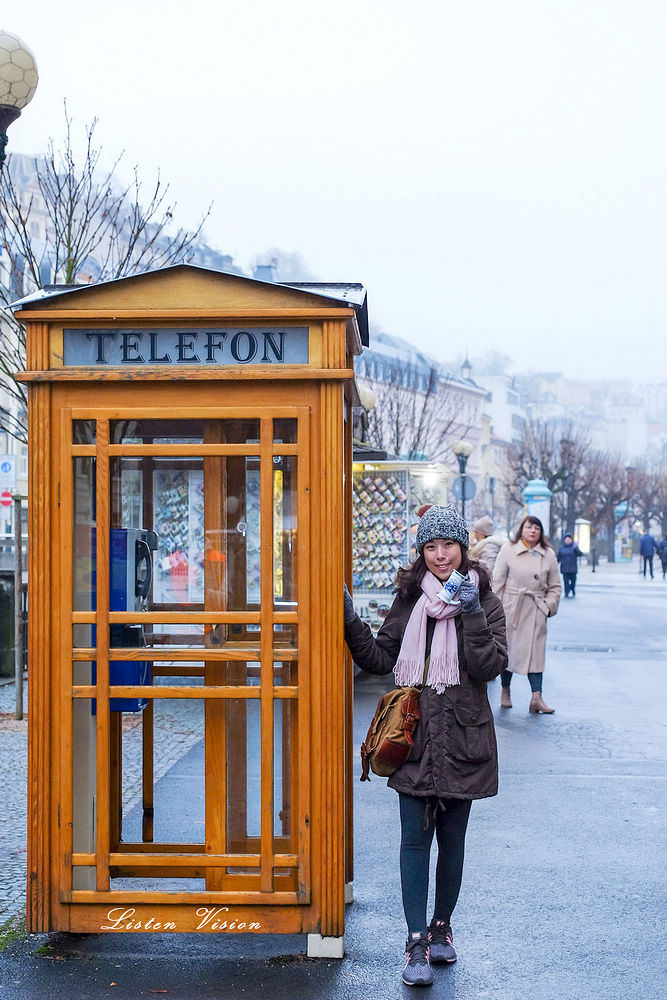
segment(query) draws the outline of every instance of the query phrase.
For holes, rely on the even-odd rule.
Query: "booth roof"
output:
[[[342,302],[354,307],[362,343],[364,347],[369,347],[369,332],[366,290],[362,284],[347,282],[268,282],[227,271],[216,270],[195,265],[181,263],[91,284],[57,285],[47,285],[43,288],[10,304],[13,309],[23,308],[27,305],[58,296],[67,295],[122,281],[129,281],[152,274],[165,273],[179,269],[185,269],[213,274],[227,275],[239,280],[265,286],[270,285],[287,287],[333,301]]]

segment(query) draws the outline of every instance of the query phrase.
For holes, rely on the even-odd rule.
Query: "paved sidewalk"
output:
[[[2,794],[0,798],[0,928],[9,918],[24,912],[26,879],[26,796],[27,774],[27,717],[20,721],[15,719],[16,697],[14,682],[0,684],[0,772],[2,776]],[[27,710],[27,682],[24,682],[23,699],[24,714]]]
[[[649,1000],[663,995],[666,974],[664,927],[667,914],[664,887],[665,812],[667,805],[667,722],[664,711],[667,682],[667,583],[640,578],[636,565],[601,566],[595,575],[581,571],[576,599],[562,602],[558,615],[549,622],[545,698],[557,708],[554,717],[529,716],[529,685],[519,676],[512,685],[513,710],[500,710],[498,681],[490,685],[489,695],[496,719],[501,765],[500,795],[473,804],[463,886],[453,925],[459,960],[454,966],[436,970],[436,983],[427,994],[434,1000]],[[355,903],[347,909],[346,958],[340,962],[304,959],[304,938],[254,935],[37,935],[11,945],[0,957],[0,1000],[113,998],[127,1000],[161,994],[180,1000],[221,997],[281,1000],[364,1000],[370,992],[387,1000],[412,994],[399,981],[404,933],[398,874],[398,821],[396,796],[376,777],[368,784],[355,780]],[[361,674],[355,690],[355,754],[385,681]],[[184,756],[161,779],[174,788],[188,760]],[[5,744],[0,737],[0,763],[7,774]]]
[[[650,586],[667,585],[667,580],[663,580],[660,561],[656,557],[654,561],[654,580],[648,575],[645,579],[640,571],[640,558],[636,556],[629,561],[622,561],[610,564],[603,560],[597,567],[595,573],[584,559],[579,560],[579,568],[577,578],[577,588],[582,585],[590,585],[600,587],[632,587],[636,582]]]

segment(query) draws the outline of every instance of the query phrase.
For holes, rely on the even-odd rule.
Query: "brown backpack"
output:
[[[419,718],[419,696],[422,688],[412,686],[396,688],[381,697],[364,741],[361,745],[361,756],[362,768],[361,781],[370,780],[369,768],[379,776],[387,777],[405,762],[413,745],[412,736]]]

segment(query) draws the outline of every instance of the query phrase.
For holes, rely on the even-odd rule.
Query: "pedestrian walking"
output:
[[[557,558],[564,581],[564,594],[565,598],[571,597],[574,598],[576,589],[576,580],[578,568],[578,558],[584,556],[575,542],[572,535],[568,533],[564,537],[557,554]]]
[[[663,580],[667,575],[667,538],[662,538],[660,542],[657,543],[656,550],[659,556],[661,563]]]
[[[376,637],[356,614],[349,592],[344,597],[345,639],[358,666],[374,675],[394,672],[397,685],[420,685],[427,673],[419,698],[419,717],[413,737],[414,744],[407,760],[390,777],[387,784],[398,792],[401,829],[400,872],[403,905],[408,932],[403,982],[412,986],[426,986],[434,982],[430,965],[455,962],[451,918],[461,887],[465,836],[472,800],[496,795],[498,780],[497,750],[493,718],[485,686],[507,666],[504,612],[483,567],[468,559],[469,536],[464,522],[452,506],[431,506],[420,518],[415,541],[417,557],[412,565],[398,570],[395,599]],[[430,851],[435,833],[438,849],[433,917],[427,926]],[[438,594],[454,570],[465,575],[455,603],[446,603]]]
[[[643,576],[646,577],[647,565],[650,570],[650,578],[654,579],[654,571],[653,562],[656,549],[656,542],[648,530],[640,537],[639,553],[643,563]]]
[[[492,519],[488,514],[474,522],[472,533],[472,543],[468,552],[469,559],[477,561],[492,575],[497,556],[502,546],[507,539],[495,533]]]
[[[501,708],[512,708],[510,686],[513,673],[527,675],[532,692],[529,707],[530,712],[536,714],[553,714],[554,710],[545,703],[542,692],[546,647],[546,620],[557,613],[561,592],[558,562],[539,519],[528,515],[521,522],[514,537],[503,546],[496,561],[492,584],[494,592],[501,599],[506,615],[509,665],[501,676]]]

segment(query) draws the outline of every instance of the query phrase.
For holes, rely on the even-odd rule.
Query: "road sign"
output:
[[[11,506],[13,502],[13,495],[9,491],[5,490],[0,493],[0,505],[7,507]]]
[[[452,492],[457,500],[463,499],[468,500],[473,499],[476,493],[476,485],[473,479],[466,475],[465,477],[460,476],[455,479],[452,484]]]
[[[12,490],[16,488],[17,460],[16,455],[10,454],[2,454],[0,457],[0,490]]]

